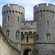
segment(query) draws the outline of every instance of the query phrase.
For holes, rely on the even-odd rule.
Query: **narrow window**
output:
[[[47,40],[48,39],[50,39],[50,33],[46,33]]]
[[[15,11],[16,13],[18,12],[16,11]]]
[[[40,35],[36,34],[36,39],[39,40],[39,36]]]
[[[49,10],[46,11],[49,12]]]
[[[47,21],[47,26],[49,26],[49,21]]]
[[[46,10],[43,10],[44,13]]]
[[[39,13],[39,11],[36,12]]]
[[[33,33],[30,31],[29,34],[30,35]]]
[[[36,37],[36,32],[33,32],[33,37]]]
[[[25,33],[21,32],[21,37],[22,41],[24,38],[24,34]]]
[[[39,11],[42,12],[42,10]]]
[[[6,11],[7,13],[9,12],[7,11]]]
[[[42,19],[42,15],[41,13],[41,17]]]
[[[8,22],[9,20],[9,15],[8,17]]]
[[[17,30],[16,33],[16,40],[20,39],[19,38],[19,30]]]
[[[6,33],[6,34],[9,38],[10,32],[10,30],[7,30]]]
[[[18,17],[18,23],[19,21],[19,15]]]
[[[11,11],[14,13],[14,10]]]
[[[33,38],[31,37],[33,37],[31,30],[29,33],[29,37]]]
[[[29,36],[28,35],[27,31],[26,33],[25,31],[25,37]]]
[[[38,33],[37,35],[35,31],[33,34],[36,40],[39,40],[39,36]]]
[[[11,10],[8,11],[11,12]]]
[[[28,42],[29,37],[27,32],[25,32],[25,34],[27,42]]]

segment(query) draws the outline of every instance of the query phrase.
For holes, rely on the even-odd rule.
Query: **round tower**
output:
[[[38,55],[36,54],[41,55],[55,55],[55,5],[51,4],[46,5],[48,4],[44,3],[41,3],[43,4],[35,5],[34,8],[34,21],[38,22],[37,23],[37,32],[35,40],[35,47],[36,51],[35,49],[35,55]]]
[[[22,21],[24,21],[25,10],[24,7],[20,6],[16,4],[8,4],[4,6],[3,5],[2,11],[3,19],[3,23],[2,24],[3,30],[6,36],[12,40],[14,42],[18,40],[18,42],[19,42],[21,38],[20,37],[20,26]]]

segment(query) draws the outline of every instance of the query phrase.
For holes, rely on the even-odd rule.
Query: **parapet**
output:
[[[36,29],[36,22],[34,21],[24,21],[23,23],[22,21],[21,28],[22,29]]]
[[[24,13],[25,11],[24,7],[20,5],[16,4],[7,4],[3,6],[2,11],[3,12],[5,12],[9,10],[9,11],[13,11],[12,10],[16,12],[20,12],[19,11]]]
[[[39,6],[37,7],[44,7],[48,5],[46,3],[42,3],[37,5]]]
[[[42,9],[47,10],[51,10],[55,11],[55,5],[48,3],[50,4],[42,3],[34,6],[34,11],[40,10],[44,10]]]
[[[5,8],[11,7],[15,8],[15,7],[24,9],[24,7],[20,5],[16,4],[7,4],[2,7]]]
[[[37,7],[42,7],[51,6],[55,7],[55,5],[48,3],[50,4],[42,3],[41,4],[35,5],[34,8]]]

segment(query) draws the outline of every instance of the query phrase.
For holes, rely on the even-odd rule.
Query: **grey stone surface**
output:
[[[25,21],[25,9],[23,7],[16,4],[12,4],[3,6],[2,12],[3,18],[3,26],[2,24],[4,32],[6,35],[6,30],[9,29],[10,31],[9,39],[13,41],[13,42],[17,42],[21,44],[17,44],[19,45],[18,49],[19,47],[21,51],[22,48],[22,52],[24,48],[27,48],[27,46],[30,47],[30,45],[27,44],[30,44],[34,45],[35,42],[35,47],[34,48],[35,52],[34,50],[35,55],[55,55],[54,51],[55,53],[55,5],[51,4],[42,3],[42,4],[35,5],[34,8],[34,20],[32,21]],[[31,30],[32,34],[35,32],[36,32],[36,37],[35,35],[32,39],[28,34],[28,40],[29,42],[28,43],[26,42],[27,40],[27,36],[26,34],[25,36],[25,32],[29,33]],[[16,38],[16,30],[19,30],[19,38],[17,41]],[[21,40],[22,36],[21,38],[21,32],[23,32],[24,34],[24,38],[25,39]],[[26,46],[24,46],[24,44],[26,44],[28,45]],[[18,18],[19,15],[19,20]],[[36,39],[37,38],[39,39]],[[33,47],[32,48],[33,50]]]
[[[54,52],[55,52],[55,45],[54,47],[55,43],[55,5],[51,4],[48,4],[48,5],[44,3],[42,4],[41,4],[34,6],[34,21],[38,22],[37,23],[37,33],[39,36],[39,40],[36,40],[36,44],[35,48],[38,48],[37,51],[38,49],[38,55],[55,55],[55,53],[51,53]],[[39,43],[39,44],[38,45],[38,43]],[[37,46],[38,47],[36,47],[36,46]]]

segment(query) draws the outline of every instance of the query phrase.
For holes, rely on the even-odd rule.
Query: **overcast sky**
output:
[[[0,25],[2,25],[2,9],[3,5],[8,4],[17,4],[22,5],[25,9],[25,19],[28,20],[32,20],[33,18],[33,6],[38,4],[41,3],[48,3],[55,4],[55,0],[0,0]]]

